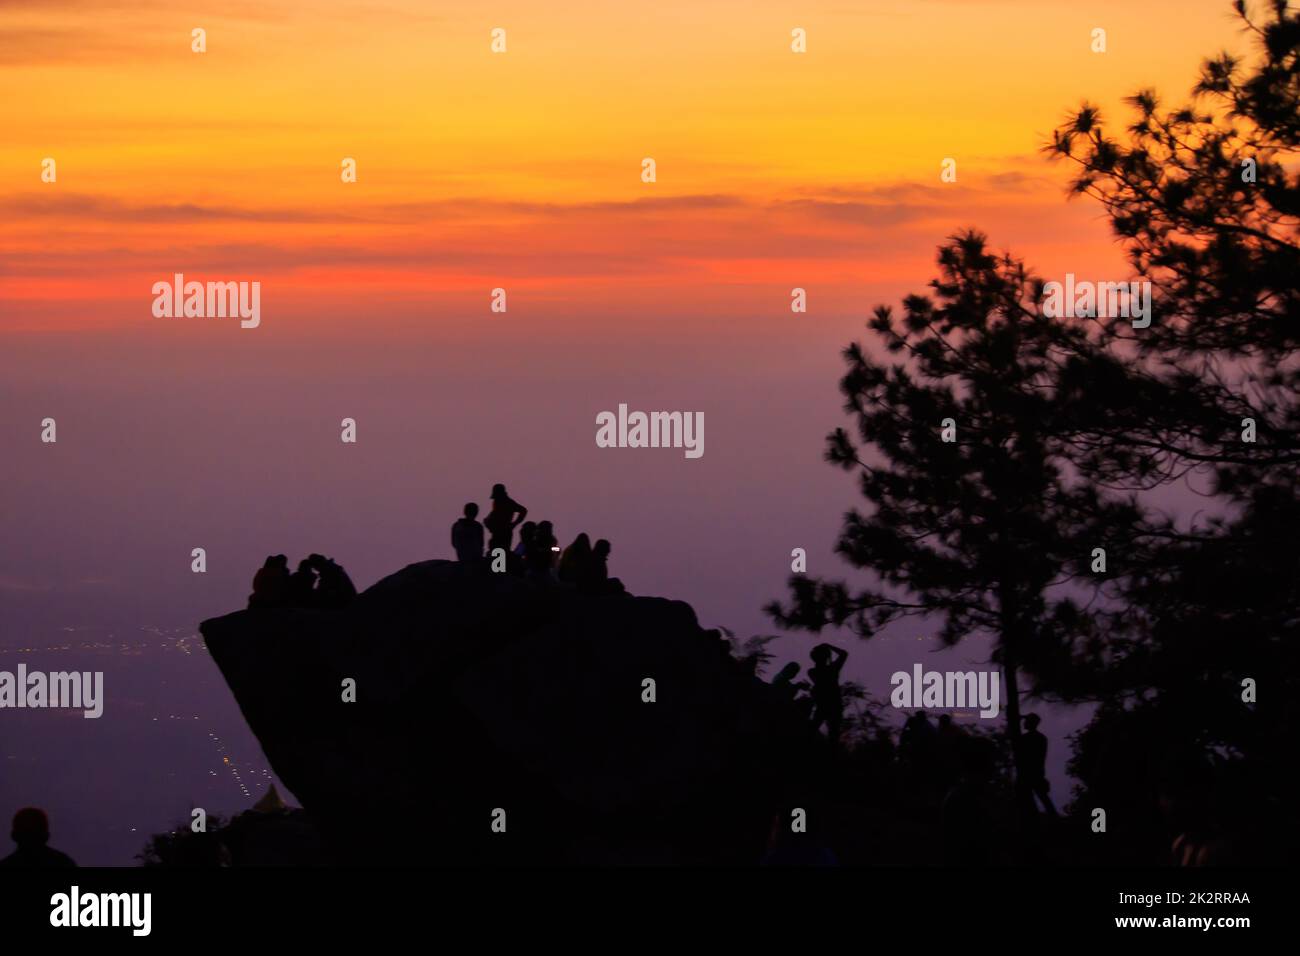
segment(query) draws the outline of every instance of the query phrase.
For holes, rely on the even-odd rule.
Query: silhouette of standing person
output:
[[[1025,726],[1015,748],[1016,786],[1026,811],[1036,812],[1035,797],[1040,800],[1049,816],[1056,816],[1057,812],[1049,796],[1049,784],[1045,772],[1045,762],[1048,744],[1047,737],[1037,730],[1040,720],[1037,714],[1026,714],[1022,719]]]
[[[483,557],[484,534],[483,525],[476,520],[480,509],[476,503],[471,502],[464,505],[463,517],[454,522],[451,531],[451,542],[460,563],[476,563]]]
[[[19,809],[13,818],[11,836],[18,848],[12,854],[0,860],[0,867],[11,868],[64,868],[75,867],[76,863],[67,855],[46,845],[50,836],[48,818],[43,810],[33,807]]]
[[[528,510],[510,498],[503,484],[498,483],[493,486],[491,494],[492,507],[484,522],[490,537],[488,545],[489,551],[500,547],[508,554],[511,550],[511,542],[514,528],[523,521]]]
[[[807,673],[811,683],[811,696],[813,701],[812,730],[816,730],[824,723],[832,745],[838,744],[843,714],[843,701],[839,678],[842,667],[848,655],[845,650],[823,642],[813,648],[810,655],[815,664]]]

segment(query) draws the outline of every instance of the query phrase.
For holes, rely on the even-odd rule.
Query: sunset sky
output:
[[[852,479],[822,462],[825,434],[843,423],[840,349],[860,335],[871,308],[926,289],[938,244],[958,229],[976,225],[1043,275],[1122,280],[1129,272],[1095,202],[1065,199],[1066,172],[1038,153],[1054,126],[1086,98],[1123,123],[1120,98],[1148,85],[1180,103],[1206,55],[1245,47],[1227,0],[916,0],[569,2],[246,2],[0,0],[0,540],[0,652],[65,640],[64,627],[185,629],[244,606],[253,573],[269,553],[332,555],[363,589],[410,562],[451,555],[447,529],[469,499],[483,503],[497,480],[568,543],[579,530],[612,540],[611,570],[634,592],[688,600],[706,626],[727,626],[743,637],[773,630],[760,607],[784,595],[793,547],[807,549],[809,574],[840,579],[848,571],[832,550],[844,512],[859,502]],[[0,741],[0,756],[28,772],[0,775],[0,818],[26,802],[50,807],[75,856],[125,863],[141,829],[170,824],[156,808],[125,825],[146,752],[163,780],[155,799],[179,812],[222,777],[191,786],[161,741],[141,740],[111,721],[128,706],[110,679],[103,721],[49,721],[47,735]],[[619,406],[702,412],[706,452],[694,461],[671,449],[597,449],[595,415]],[[151,285],[178,272],[192,280],[261,282],[261,327],[242,330],[235,319],[153,318]],[[885,700],[892,670],[940,666],[931,625],[913,620],[869,643],[829,634],[851,651],[845,673]],[[136,679],[238,723],[229,694],[216,676],[201,689],[181,669],[145,660]],[[88,805],[62,768],[94,750],[117,769],[93,785],[120,802]],[[1048,713],[1049,771],[1059,787],[1077,715]],[[987,644],[972,641],[945,659],[987,663]],[[808,636],[783,637],[781,654],[807,662]],[[242,792],[203,797],[211,810],[246,806]],[[359,423],[356,445],[339,443],[344,416]],[[508,313],[488,311],[494,287],[507,289]],[[58,443],[39,441],[44,417],[58,420]],[[793,287],[807,289],[808,313],[790,312]],[[342,158],[357,160],[358,183],[340,181]],[[207,53],[191,53],[192,28],[207,29]],[[191,548],[208,553],[207,573],[191,573]],[[1094,27],[1107,30],[1107,53],[1089,51]],[[795,27],[807,30],[807,54],[790,52]],[[944,158],[957,160],[957,183],[939,181]],[[507,53],[490,52],[494,27],[506,29]],[[656,160],[657,182],[641,182],[642,158]],[[41,182],[44,158],[57,161],[57,182]]]
[[[924,280],[936,241],[956,226],[976,223],[1044,268],[1107,269],[1118,260],[1092,205],[1063,203],[1060,176],[1036,151],[1055,123],[1084,96],[1113,109],[1120,97],[1145,84],[1182,96],[1201,56],[1237,37],[1223,0],[1064,3],[916,0],[864,3],[717,2],[492,4],[253,2],[215,5],[0,0],[0,55],[6,135],[0,143],[0,325],[10,331],[114,328],[151,322],[145,295],[153,280],[177,271],[261,280],[276,324],[336,325],[364,308],[374,326],[420,314],[436,336],[437,315],[480,310],[488,288],[501,286],[560,335],[581,330],[614,308],[633,335],[695,310],[747,322],[783,313],[791,285],[809,287],[812,314],[862,310],[875,288]],[[958,183],[938,182],[943,158],[958,160]],[[340,182],[341,158],[357,159],[358,183]],[[641,158],[656,159],[658,182],[640,182]],[[190,30],[207,30],[207,53],[190,52]],[[492,28],[507,30],[507,53],[490,52]],[[1092,28],[1107,30],[1107,53],[1090,52]],[[808,53],[789,50],[794,27],[807,30]],[[44,157],[57,160],[58,183],[39,180]]]

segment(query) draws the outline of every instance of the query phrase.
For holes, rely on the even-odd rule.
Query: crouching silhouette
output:
[[[331,559],[319,554],[313,554],[299,563],[298,569],[291,575],[288,569],[288,561],[285,555],[270,555],[261,569],[256,573],[248,607],[254,609],[293,607],[340,608],[349,605],[357,595],[355,587],[342,567]]]
[[[249,599],[249,608],[259,608],[280,607],[285,605],[289,597],[291,576],[288,567],[288,558],[282,554],[268,556],[263,566],[256,572],[252,585],[252,593]]]
[[[314,593],[315,597],[314,605],[323,608],[342,608],[352,603],[357,594],[355,587],[344,569],[332,559],[314,553],[308,560],[319,575],[318,585]]]

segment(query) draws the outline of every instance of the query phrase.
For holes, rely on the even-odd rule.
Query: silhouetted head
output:
[[[1033,731],[1040,725],[1040,719],[1038,715],[1031,713],[1023,716],[1022,720],[1027,730]]]
[[[777,674],[773,682],[790,682],[797,676],[801,668],[800,664],[796,662],[788,662]]]
[[[810,651],[810,656],[815,663],[820,664],[824,664],[828,662],[830,658],[830,648],[824,644],[818,644]]]
[[[309,557],[304,559],[300,560],[298,567],[298,572],[302,573],[311,571],[313,568],[313,564]]]
[[[520,526],[520,538],[522,542],[527,543],[531,542],[535,537],[537,526],[535,522],[527,521]]]
[[[504,484],[498,483],[493,486],[490,497],[494,501],[506,499],[509,497]]]
[[[35,848],[45,845],[49,838],[49,826],[47,814],[41,808],[27,807],[18,810],[13,819],[11,834],[13,841],[21,848]]]
[[[952,719],[951,715],[946,713],[939,716],[938,721],[938,725],[940,729],[948,729],[952,723]]]
[[[279,568],[288,569],[288,560],[287,556],[283,554],[275,555],[275,567]]]
[[[611,550],[611,546],[609,541],[605,539],[598,539],[593,548],[593,553],[598,556],[603,558],[608,556]]]
[[[471,519],[475,519],[479,511],[479,507],[475,502],[465,503],[464,510],[464,516]]]
[[[590,554],[592,550],[589,537],[586,533],[580,533],[569,547],[573,551],[578,554]]]
[[[557,541],[554,531],[552,522],[548,521],[540,521],[537,525],[534,541],[538,547],[547,548],[557,552],[561,549],[557,546]]]

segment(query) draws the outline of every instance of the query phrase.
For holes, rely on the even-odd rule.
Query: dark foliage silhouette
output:
[[[1295,168],[1300,111],[1300,15],[1277,0],[1258,18],[1234,4],[1257,49],[1248,62],[1223,54],[1205,62],[1192,105],[1166,111],[1152,90],[1131,97],[1134,117],[1122,138],[1111,134],[1097,109],[1086,103],[1055,132],[1046,152],[1078,167],[1072,192],[1100,201],[1139,278],[1155,286],[1154,322],[1138,329],[1125,317],[1047,319],[1041,307],[1044,285],[1011,256],[993,256],[974,230],[957,235],[941,248],[932,295],[907,297],[902,318],[881,307],[870,324],[875,348],[850,345],[841,387],[858,428],[830,435],[827,460],[858,472],[868,511],[847,514],[836,550],[869,578],[864,587],[795,576],[788,601],[768,608],[783,625],[811,630],[847,624],[868,639],[901,616],[935,616],[948,645],[975,631],[992,632],[1006,680],[1008,729],[1019,772],[1019,804],[1035,796],[1040,775],[1018,735],[1020,695],[1099,705],[1094,721],[1077,738],[1071,767],[1083,784],[1074,806],[1112,808],[1114,859],[1200,863],[1286,858],[1297,846],[1297,815],[1286,775],[1297,730],[1296,627],[1300,620],[1300,498],[1296,466],[1300,461],[1300,177]],[[899,757],[917,787],[929,776],[931,735],[916,716],[904,728]],[[1178,482],[1203,496],[1204,508],[1171,512],[1148,494]],[[954,804],[955,819],[970,819],[985,803],[971,798]],[[1096,548],[1108,558],[1103,569],[1087,561]],[[942,420],[951,419],[953,442],[942,441]],[[982,847],[965,847],[959,855],[982,859]],[[977,771],[961,785],[978,794]]]

